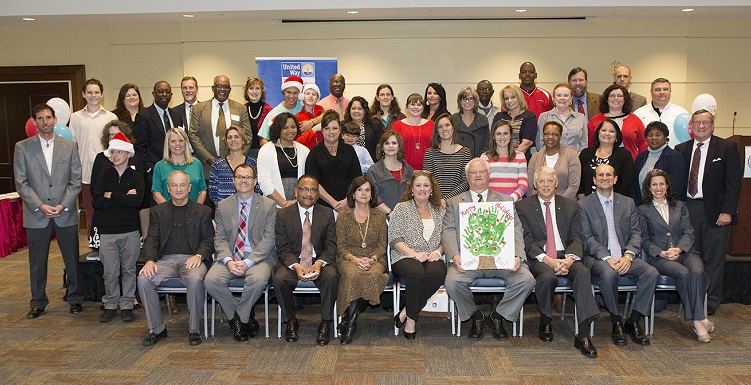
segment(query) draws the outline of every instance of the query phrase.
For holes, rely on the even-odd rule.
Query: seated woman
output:
[[[387,84],[380,84],[377,89],[375,97],[371,105],[370,113],[371,117],[375,122],[381,132],[391,130],[394,123],[399,120],[403,119],[407,116],[402,112],[395,95],[391,86]]]
[[[233,181],[233,170],[240,164],[247,163],[257,169],[256,159],[244,154],[249,142],[239,127],[234,125],[226,129],[225,137],[220,140],[224,140],[229,150],[229,154],[223,158],[218,158],[211,164],[208,189],[209,193],[209,199],[216,204],[220,201],[228,197],[236,192]],[[259,195],[263,195],[259,185],[256,183],[255,190]]]
[[[305,165],[309,152],[308,148],[293,139],[298,136],[299,130],[297,119],[291,113],[283,112],[278,115],[271,124],[269,131],[269,141],[260,148],[258,159],[258,183],[265,196],[275,201],[278,207],[286,207],[296,203],[295,193],[299,177],[305,174]]]
[[[538,127],[537,147],[538,151],[542,150],[544,146],[543,127],[548,121],[554,121],[560,123],[563,128],[560,140],[561,145],[565,146],[573,150],[578,154],[582,149],[588,147],[588,136],[586,116],[571,109],[571,105],[573,97],[571,87],[565,83],[561,83],[554,88],[553,93],[554,108],[548,111],[541,113],[537,121]]]
[[[359,135],[356,142],[359,146],[366,148],[372,159],[375,155],[376,146],[383,132],[381,125],[369,118],[369,107],[367,102],[362,96],[354,96],[347,107],[341,123],[352,122],[356,124],[359,129]]]
[[[530,160],[528,167],[528,180],[533,180],[534,174],[539,167],[544,166],[549,166],[556,171],[558,186],[555,193],[570,199],[576,200],[576,195],[579,189],[581,173],[581,165],[577,152],[571,148],[561,145],[561,139],[563,130],[563,126],[557,121],[549,121],[542,126],[543,136],[544,150],[536,152]],[[535,194],[536,190],[533,183],[529,188],[529,195]]]
[[[494,123],[489,145],[489,150],[480,157],[489,163],[489,189],[495,191],[511,196],[514,202],[520,201],[527,192],[528,186],[527,163],[523,153],[516,151],[512,141],[511,124],[508,120],[497,120]]]
[[[505,120],[509,122],[511,127],[511,139],[513,147],[515,150],[524,154],[526,159],[529,160],[531,156],[530,148],[532,147],[537,136],[537,118],[534,112],[528,110],[523,91],[517,85],[507,85],[502,89],[501,98],[502,111],[496,114],[494,118],[492,127],[495,127],[495,123],[500,120]]]
[[[415,339],[418,314],[430,298],[444,282],[447,271],[445,261],[442,260],[443,248],[441,244],[441,236],[445,211],[441,206],[441,196],[440,189],[432,175],[424,171],[416,171],[408,183],[408,188],[390,216],[389,230],[389,244],[391,248],[391,262],[394,275],[406,278],[405,307],[394,317],[394,326],[398,328],[404,327],[404,338]]]
[[[485,115],[477,113],[479,104],[479,96],[473,87],[465,87],[459,93],[457,99],[457,103],[459,111],[451,116],[451,122],[457,133],[457,137],[458,143],[470,150],[472,158],[478,157],[488,149],[488,140],[490,136],[489,131],[488,120]],[[440,117],[439,115],[435,121],[437,122]]]
[[[314,119],[322,114],[325,109],[317,104],[320,99],[320,91],[318,86],[314,83],[308,83],[303,86],[303,90],[300,94],[300,98],[303,102],[303,109],[295,115],[301,128],[299,131],[304,131],[295,138],[295,141],[300,143],[311,149],[322,140],[321,126],[317,124],[313,125],[312,123]],[[302,128],[304,125],[311,126],[304,130]]]
[[[471,150],[457,142],[457,133],[452,124],[451,116],[446,112],[437,117],[432,139],[431,148],[427,149],[424,159],[424,169],[432,174],[442,192],[442,205],[444,208],[447,200],[468,190],[465,167],[472,158]]]
[[[400,134],[404,141],[405,161],[415,170],[423,170],[424,155],[426,151],[430,146],[434,125],[434,121],[420,116],[424,111],[423,99],[419,94],[413,93],[407,99],[406,105],[407,117],[397,122],[393,125],[393,130]]]
[[[594,147],[585,148],[579,155],[581,167],[581,176],[579,190],[576,196],[580,199],[594,192],[596,187],[594,182],[595,170],[600,164],[609,164],[614,168],[617,179],[614,186],[614,191],[625,196],[630,196],[630,192],[634,169],[633,159],[628,151],[620,146],[622,139],[621,132],[617,122],[611,119],[606,119],[600,123],[595,132]]]
[[[376,305],[380,303],[380,297],[388,280],[386,261],[387,234],[385,213],[375,207],[377,202],[372,182],[363,176],[359,176],[351,184],[347,193],[347,207],[340,212],[336,220],[337,250],[337,267],[339,274],[339,281],[337,302],[350,305],[347,309],[343,306],[338,307],[338,316],[344,316],[340,327],[342,345],[351,343],[356,327],[357,314],[368,305]]]
[[[424,108],[421,115],[422,118],[434,121],[441,113],[448,113],[446,94],[444,87],[439,83],[429,83],[426,88],[425,93],[423,98]]]
[[[324,140],[312,149],[306,161],[305,167],[306,173],[315,176],[320,183],[319,190],[320,198],[319,203],[333,209],[338,212],[345,208],[347,204],[346,199],[347,190],[353,180],[362,174],[358,157],[353,147],[345,143],[341,137],[339,114],[333,110],[326,110],[321,123]]]
[[[685,166],[683,156],[678,152],[669,147],[668,143],[669,139],[669,129],[665,123],[659,121],[655,121],[648,124],[644,131],[647,139],[648,149],[640,153],[636,158],[634,168],[634,183],[632,183],[632,191],[631,195],[635,202],[642,202],[641,189],[647,173],[653,169],[660,169],[668,173],[671,179],[673,188],[677,199],[684,200],[686,191],[684,180],[684,174]]]
[[[643,205],[639,206],[638,210],[642,232],[642,249],[646,256],[646,260],[658,270],[660,274],[672,277],[676,280],[676,287],[685,311],[685,318],[690,320],[690,326],[700,342],[707,343],[711,341],[710,335],[715,329],[714,323],[707,319],[705,311],[705,298],[709,285],[709,280],[704,270],[704,264],[699,254],[693,246],[694,242],[693,230],[685,204],[676,199],[670,177],[664,170],[654,169],[647,173],[642,187]]]
[[[606,119],[613,119],[618,125],[622,133],[622,145],[632,154],[632,161],[641,152],[647,149],[644,133],[644,126],[640,118],[633,114],[631,110],[632,106],[630,93],[625,87],[615,84],[613,84],[605,89],[600,100],[599,113],[593,116],[588,123],[589,140],[588,140],[590,147],[594,145],[595,135],[596,128]]]
[[[374,185],[374,189],[379,203],[377,207],[383,211],[386,215],[390,214],[402,195],[406,190],[408,182],[415,170],[408,164],[404,161],[404,144],[401,135],[395,131],[389,129],[382,136],[377,146],[376,154],[379,159],[374,165],[370,167],[367,174],[368,179],[372,181]]]
[[[154,167],[151,191],[156,205],[171,199],[167,188],[168,178],[171,173],[178,170],[185,172],[189,177],[191,188],[188,198],[200,204],[204,203],[207,197],[207,188],[201,163],[191,156],[191,150],[187,135],[183,129],[173,127],[167,131],[166,138],[164,145],[164,156],[162,160],[156,163]]]

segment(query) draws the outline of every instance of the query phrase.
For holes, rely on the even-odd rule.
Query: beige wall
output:
[[[518,83],[518,68],[523,61],[536,63],[539,85],[550,90],[555,84],[565,81],[570,67],[581,66],[588,70],[590,90],[600,93],[611,81],[611,62],[618,61],[633,67],[633,90],[648,97],[650,81],[657,77],[667,77],[673,84],[673,101],[689,109],[694,97],[702,92],[714,95],[718,102],[717,135],[731,136],[732,112],[739,111],[735,133],[751,135],[751,112],[743,107],[751,105],[751,31],[748,19],[628,19],[594,18],[589,20],[539,21],[362,22],[321,24],[284,24],[268,22],[198,23],[104,27],[30,28],[0,28],[0,66],[85,64],[87,76],[101,79],[106,87],[105,106],[113,109],[120,84],[131,82],[141,86],[146,105],[151,103],[150,88],[157,80],[166,79],[176,88],[172,105],[180,103],[179,81],[184,74],[194,75],[202,86],[198,98],[207,99],[212,94],[208,86],[216,74],[227,74],[235,87],[231,98],[242,101],[241,88],[246,77],[256,73],[255,57],[337,57],[341,71],[347,77],[347,96],[363,95],[371,101],[377,84],[390,82],[402,104],[409,93],[423,93],[426,82],[441,82],[447,90],[450,110],[456,111],[455,94],[465,85],[476,85],[478,80],[488,78],[498,90],[507,83]]]

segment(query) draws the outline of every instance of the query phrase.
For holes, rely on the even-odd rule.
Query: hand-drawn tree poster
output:
[[[459,203],[460,215],[461,265],[467,270],[490,269],[509,269],[514,267],[515,260],[514,227],[514,213],[513,202],[509,201],[497,202]]]

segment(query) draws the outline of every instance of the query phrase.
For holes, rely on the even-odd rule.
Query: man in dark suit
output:
[[[79,247],[78,236],[78,227],[79,221],[77,199],[81,190],[82,172],[77,143],[55,135],[54,127],[57,122],[53,108],[46,104],[38,104],[32,108],[32,117],[39,134],[16,143],[14,154],[14,170],[16,189],[23,203],[23,224],[26,230],[29,250],[30,280],[31,292],[30,310],[26,317],[30,319],[37,318],[43,313],[49,301],[46,292],[48,254],[53,230],[56,236],[66,269],[67,279],[67,300],[70,304],[70,313],[79,313],[82,309],[83,296],[78,292],[79,273],[78,268]]]
[[[200,102],[197,100],[198,88],[197,80],[192,76],[185,76],[181,81],[181,92],[184,102],[172,108],[180,115],[182,126],[186,133],[188,132],[190,125],[190,117],[192,108]]]
[[[708,315],[714,315],[722,300],[723,279],[725,267],[725,259],[730,231],[730,226],[737,223],[737,209],[741,186],[742,171],[740,165],[740,159],[736,143],[714,136],[714,116],[708,110],[700,109],[692,114],[691,129],[695,139],[677,145],[676,150],[683,155],[686,175],[687,196],[686,203],[695,237],[695,248],[700,252],[705,264],[705,270],[710,280],[707,310]]]
[[[297,342],[299,325],[295,312],[293,301],[293,292],[299,281],[312,280],[321,293],[321,322],[318,328],[316,341],[320,345],[327,345],[330,340],[330,332],[334,318],[333,307],[336,300],[338,285],[338,277],[335,261],[337,250],[335,220],[331,209],[316,203],[319,197],[319,184],[316,178],[310,175],[303,175],[298,181],[296,192],[297,204],[281,209],[277,214],[275,227],[277,252],[279,263],[275,270],[273,280],[277,300],[287,318],[285,337],[287,342]]]
[[[580,67],[575,67],[569,72],[568,79],[568,85],[572,88],[573,92],[572,106],[574,110],[585,115],[587,123],[591,117],[599,113],[600,94],[588,92],[587,87],[587,71]]]
[[[224,137],[226,133],[226,129],[233,125],[240,127],[248,142],[252,141],[253,135],[247,110],[243,104],[228,99],[231,91],[230,79],[223,75],[219,75],[214,78],[212,89],[214,97],[208,101],[202,102],[192,108],[188,136],[195,155],[203,164],[204,176],[208,182],[211,164],[218,158],[226,156],[229,152]]]
[[[491,325],[494,338],[504,341],[508,336],[503,324],[504,320],[515,322],[526,299],[534,288],[534,279],[528,268],[524,251],[524,243],[521,222],[514,217],[514,246],[515,264],[513,269],[490,269],[466,270],[462,265],[460,250],[461,240],[459,228],[461,203],[512,201],[512,197],[488,189],[489,179],[489,164],[484,160],[476,157],[468,163],[464,170],[471,190],[448,200],[441,242],[447,259],[450,264],[445,281],[446,288],[450,297],[457,305],[460,320],[464,321],[471,320],[472,325],[468,338],[473,341],[483,338],[483,328],[486,323]],[[486,317],[477,307],[469,287],[475,279],[484,277],[501,278],[506,282],[506,291],[494,311]]]
[[[627,342],[624,332],[628,334],[635,343],[648,346],[650,342],[639,323],[649,311],[659,275],[656,269],[639,258],[634,258],[641,252],[641,232],[638,215],[632,199],[614,192],[613,187],[617,180],[613,166],[602,164],[595,169],[594,183],[597,191],[578,201],[585,252],[583,262],[590,270],[591,274],[599,279],[599,286],[612,323],[612,342],[619,346],[625,346]],[[632,311],[624,323],[618,309],[618,282],[621,275],[636,283],[637,290]]]
[[[179,113],[169,107],[172,95],[171,85],[165,81],[159,81],[155,83],[152,94],[154,99],[154,103],[145,109],[139,111],[136,115],[133,130],[136,138],[135,149],[137,155],[141,157],[143,163],[144,169],[147,173],[147,191],[150,191],[154,165],[164,157],[164,149],[165,133],[169,128],[176,127],[183,125],[182,120]]]
[[[253,306],[263,293],[270,279],[273,270],[277,263],[274,227],[276,218],[276,206],[274,202],[254,192],[257,173],[253,165],[242,163],[234,169],[233,180],[237,193],[219,202],[216,211],[215,262],[206,276],[204,284],[208,293],[219,302],[228,319],[235,340],[241,342],[256,336],[259,330],[259,324],[254,318]],[[230,292],[227,285],[235,277],[243,277],[245,283],[239,300]]]
[[[575,337],[574,345],[586,356],[592,358],[597,357],[597,352],[588,335],[591,323],[599,312],[592,289],[590,272],[581,262],[583,251],[581,232],[581,223],[576,202],[572,200],[556,194],[557,178],[555,170],[548,166],[542,166],[534,172],[534,185],[538,193],[520,201],[516,206],[524,231],[525,248],[531,271],[536,280],[535,292],[541,317],[539,337],[542,341],[549,342],[553,340],[552,324],[552,301],[557,282],[557,275],[572,280],[577,314],[579,321],[579,335]]]
[[[140,272],[137,280],[138,288],[144,307],[150,333],[143,341],[143,346],[150,346],[167,337],[167,332],[162,318],[160,305],[156,287],[168,278],[178,277],[187,290],[187,302],[190,315],[189,322],[189,345],[199,345],[202,341],[199,330],[205,297],[205,293],[203,281],[214,250],[213,245],[215,232],[209,208],[189,199],[191,187],[189,176],[182,171],[174,171],[169,177],[167,186],[171,199],[150,208],[150,224],[147,238],[145,239],[142,252],[147,260]]]

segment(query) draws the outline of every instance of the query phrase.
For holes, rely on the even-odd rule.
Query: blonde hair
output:
[[[191,147],[187,135],[183,129],[175,127],[168,130],[165,136],[163,151],[163,159],[166,163],[171,164],[175,162],[171,158],[172,155],[169,146],[170,134],[174,133],[179,135],[185,142],[185,148],[184,155],[186,164],[190,164],[193,162],[193,158],[191,155]]]

